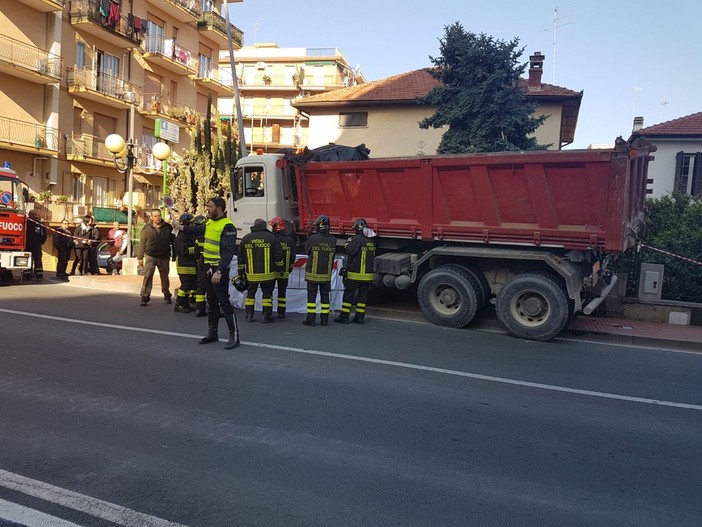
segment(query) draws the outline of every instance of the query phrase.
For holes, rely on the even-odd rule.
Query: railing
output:
[[[90,134],[82,134],[80,135],[74,135],[68,138],[66,142],[66,155],[105,161],[111,161],[113,157],[104,144],[104,139]]]
[[[293,116],[297,115],[297,110],[289,105],[281,103],[271,103],[267,105],[264,103],[261,104],[247,105],[242,108],[242,113],[246,116],[250,117],[253,115],[257,117],[263,117],[273,115],[278,115]]]
[[[165,37],[157,35],[147,35],[145,43],[145,52],[150,53],[159,54],[175,62],[177,62],[192,70],[197,70],[197,60],[191,51],[177,44],[175,38],[166,39]]]
[[[28,123],[24,121],[4,117],[0,117],[0,141],[10,143],[38,148],[44,148],[58,152],[59,148],[59,140],[60,134],[58,129],[35,123]]]
[[[197,25],[198,29],[215,29],[221,32],[225,35],[227,35],[226,19],[214,11],[207,11],[202,14],[202,18],[199,20]],[[243,32],[234,25],[230,23],[232,39],[232,42],[240,47],[243,45]]]
[[[122,13],[117,4],[113,4],[118,8],[113,7],[108,1],[109,8],[107,12],[101,9],[102,2],[99,0],[72,0],[70,7],[70,19],[72,24],[79,23],[87,20],[101,26],[106,30],[119,35],[127,39],[136,44],[140,43],[142,39],[142,34],[134,29],[134,18]],[[116,12],[111,10],[116,8]]]
[[[210,65],[205,64],[201,61],[200,67],[198,68],[197,79],[208,79],[218,83],[222,85],[233,89],[233,85],[232,80],[230,74],[227,80],[224,79],[225,75],[222,75],[222,70],[212,70]]]
[[[298,86],[331,86],[338,87],[347,85],[347,81],[338,74],[318,75],[309,75],[300,77],[298,73],[288,74],[280,74],[272,75],[257,71],[255,77],[238,77],[239,86],[274,86],[278,87],[283,86],[289,87]],[[231,74],[229,70],[223,68],[222,73],[222,77],[231,81]]]
[[[157,93],[147,93],[144,97],[144,102],[142,106],[143,110],[147,112],[161,114],[189,125],[195,125],[200,114],[193,108],[182,104],[168,96]]]
[[[142,99],[142,88],[137,85],[101,71],[96,71],[90,68],[84,67],[75,67],[68,77],[68,84],[69,88],[83,88],[101,93],[116,98],[124,100],[127,103],[140,104]]]
[[[62,65],[62,61],[61,57],[38,48],[3,35],[0,35],[0,60],[4,60],[12,64],[21,66],[28,70],[36,72],[56,79],[57,81],[61,79]]]
[[[195,16],[199,18],[202,14],[202,10],[200,0],[170,0],[172,3],[181,7]]]

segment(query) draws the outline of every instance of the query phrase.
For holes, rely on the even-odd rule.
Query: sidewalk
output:
[[[576,316],[565,331],[568,336],[603,338],[608,342],[655,347],[663,347],[702,352],[702,326],[688,326],[651,322],[587,316]],[[138,298],[142,281],[142,276],[132,275],[110,275],[103,274],[95,276],[70,276],[70,285],[134,294]],[[371,317],[422,322],[426,320],[423,316],[417,304],[409,302],[391,303],[368,307],[367,314]],[[483,315],[472,324],[475,328],[492,329],[502,329],[492,313]],[[170,276],[171,288],[175,289],[179,283],[177,276]],[[161,282],[157,272],[154,278],[154,289],[158,290]]]

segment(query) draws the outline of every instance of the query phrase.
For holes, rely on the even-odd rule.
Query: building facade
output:
[[[702,112],[700,112],[647,127],[643,127],[643,118],[636,118],[632,138],[643,137],[656,146],[655,159],[649,166],[648,178],[652,182],[649,186],[650,196],[656,198],[668,195],[675,191],[698,196],[702,195]]]
[[[125,221],[128,181],[117,171],[103,140],[113,132],[136,142],[140,166],[155,175],[134,174],[134,206],[145,208],[159,205],[163,194],[161,168],[150,152],[158,131],[168,127],[173,134],[170,146],[176,152],[190,147],[190,131],[206,112],[210,99],[216,111],[217,97],[234,95],[233,86],[222,81],[218,65],[219,50],[228,46],[226,21],[221,11],[222,2],[210,0],[14,0],[0,3],[0,118],[0,162],[9,162],[33,195],[63,196],[58,204],[55,199],[35,206],[50,224],[91,212],[99,222]],[[244,35],[232,24],[231,31],[235,48],[241,47]]]
[[[292,104],[303,97],[363,84],[365,80],[358,67],[352,68],[342,53],[337,48],[282,48],[274,43],[261,43],[235,50],[234,56],[239,88],[244,135],[248,151],[262,150],[269,152],[284,148],[296,148],[308,145],[309,123],[306,115],[301,114]],[[236,120],[236,103],[228,97],[219,100],[219,111],[223,118],[229,117]],[[231,76],[231,62],[228,49],[220,53],[220,68],[224,75]]]

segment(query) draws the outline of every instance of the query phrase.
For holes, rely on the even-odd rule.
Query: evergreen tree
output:
[[[440,40],[440,58],[429,57],[435,67],[429,73],[442,83],[423,97],[417,98],[419,103],[438,107],[436,112],[418,123],[421,129],[448,127],[437,150],[439,154],[542,149],[534,137],[529,137],[545,120],[544,116],[532,117],[536,106],[527,100],[523,89],[520,85],[520,78],[527,64],[518,65],[518,61],[524,50],[517,48],[519,42],[517,38],[508,42],[497,40],[489,36],[468,32],[457,22],[445,28],[444,38]]]

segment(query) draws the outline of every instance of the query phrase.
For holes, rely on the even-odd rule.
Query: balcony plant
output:
[[[53,196],[51,191],[50,190],[47,190],[39,192],[38,196],[38,200],[43,203],[47,203],[51,202]]]
[[[264,74],[262,78],[263,82],[267,85],[270,85],[272,81],[271,77],[267,74]]]
[[[59,203],[67,203],[69,199],[69,196],[65,195],[60,195],[56,196],[56,202]]]

